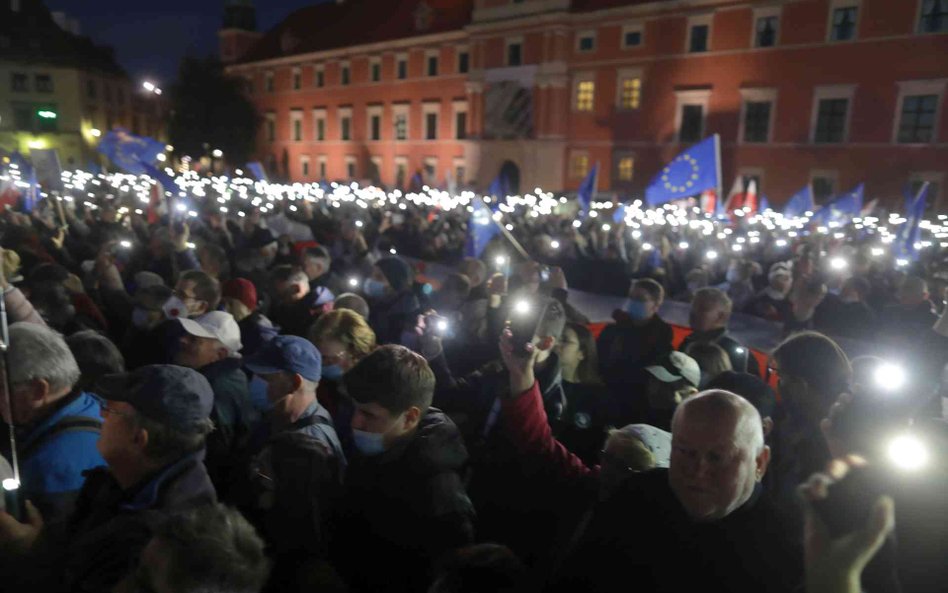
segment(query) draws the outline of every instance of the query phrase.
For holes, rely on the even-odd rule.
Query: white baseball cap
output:
[[[661,382],[670,383],[684,379],[693,386],[697,388],[700,382],[701,372],[698,363],[691,357],[681,352],[676,351],[672,351],[661,365],[646,366],[645,370]]]
[[[218,311],[212,311],[192,319],[182,318],[178,319],[185,331],[192,336],[215,339],[222,343],[228,349],[229,357],[239,357],[239,352],[242,347],[240,329],[234,317],[229,313]]]

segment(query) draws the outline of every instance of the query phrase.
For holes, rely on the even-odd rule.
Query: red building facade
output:
[[[369,178],[390,185],[403,185],[418,170],[440,185],[448,171],[463,183],[485,187],[503,170],[519,189],[575,189],[594,163],[600,163],[599,189],[637,196],[664,164],[693,142],[716,132],[721,136],[725,188],[738,176],[754,177],[773,204],[779,204],[809,182],[818,196],[826,196],[865,182],[867,198],[898,204],[908,183],[932,182],[938,204],[944,204],[948,167],[948,122],[944,116],[948,79],[948,0],[651,0],[390,0],[350,0],[302,9],[259,38],[236,31],[222,31],[220,40],[233,60],[229,73],[243,77],[263,119],[258,146],[261,160],[296,181]]]

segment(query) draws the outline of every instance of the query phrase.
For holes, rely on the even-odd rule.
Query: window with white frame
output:
[[[381,58],[377,57],[373,57],[369,59],[369,78],[370,82],[381,82]]]
[[[743,143],[765,143],[770,142],[775,112],[776,89],[741,89],[742,102],[739,135],[739,141]]]
[[[594,52],[596,48],[596,30],[585,30],[577,33],[576,40],[576,51],[582,53],[587,53]]]
[[[571,151],[569,159],[569,174],[571,179],[581,179],[585,178],[589,171],[590,165],[590,158],[588,152],[584,151]]]
[[[349,85],[351,81],[351,68],[350,64],[347,60],[346,62],[340,62],[340,85]]]
[[[590,72],[576,75],[573,82],[573,107],[574,111],[583,112],[593,112],[595,103],[595,86],[594,73]]]
[[[624,25],[621,31],[621,45],[622,49],[629,49],[638,47],[644,44],[644,26],[641,22]]]
[[[268,143],[269,142],[274,142],[276,138],[276,115],[272,112],[268,112],[265,117],[265,130]]]
[[[409,135],[409,104],[395,104],[392,109],[393,117],[393,136],[396,141],[404,141],[408,139]]]
[[[617,107],[621,110],[633,110],[638,109],[641,105],[642,81],[642,71],[639,69],[620,69],[617,73]]]
[[[896,126],[893,136],[895,142],[905,144],[927,144],[937,140],[937,132],[940,121],[940,107],[943,101],[947,79],[937,79],[935,80],[907,81],[899,83],[899,97],[897,109]]]
[[[523,62],[523,37],[514,37],[505,39],[505,60],[506,66],[520,66]]]
[[[397,79],[402,80],[406,79],[408,74],[408,58],[407,54],[398,54],[395,61],[396,77]]]
[[[425,53],[426,67],[426,75],[429,77],[434,77],[438,76],[439,70],[439,55],[437,50],[430,50]]]
[[[834,85],[815,88],[811,122],[811,138],[813,143],[824,144],[845,143],[848,139],[849,125],[852,101],[855,91],[855,85]]]
[[[293,142],[298,142],[302,141],[302,136],[303,132],[302,127],[303,121],[303,113],[302,109],[292,109],[290,112],[290,120],[291,138]]]
[[[468,73],[470,68],[470,55],[467,47],[459,47],[457,50],[457,73],[462,74]]]
[[[370,158],[371,169],[368,176],[374,183],[381,183],[381,173],[383,166],[383,157],[381,156],[375,155]]]
[[[356,167],[357,161],[356,156],[348,155],[345,157],[346,175],[349,180],[354,180],[357,176],[357,171]]]
[[[619,152],[614,155],[614,176],[618,184],[630,184],[634,178],[634,165],[635,163],[633,154]]]
[[[755,9],[753,13],[754,20],[753,41],[752,46],[762,48],[776,46],[778,42],[781,11],[780,5]]]
[[[328,160],[325,155],[319,155],[317,158],[317,164],[319,179],[327,179],[327,166]]]
[[[309,178],[310,174],[310,157],[307,155],[301,155],[300,159],[301,169],[301,174],[303,178]]]
[[[369,141],[377,141],[381,140],[381,133],[383,111],[383,107],[380,105],[375,105],[367,107],[367,116],[369,131]]]
[[[918,28],[918,32],[923,33],[939,33],[948,32],[948,0],[922,0],[920,8]]]
[[[319,64],[314,67],[314,83],[315,87],[320,88],[325,87],[325,68],[323,64]]]
[[[424,129],[424,140],[438,140],[438,130],[440,110],[440,104],[436,103],[424,103],[422,106]]]
[[[401,188],[405,186],[407,180],[408,166],[408,158],[404,156],[396,156],[394,161],[395,165],[395,186]]]
[[[679,142],[691,143],[700,141],[704,137],[705,121],[705,116],[707,112],[710,95],[710,90],[676,91],[677,108],[676,113],[676,134]]]
[[[425,157],[423,161],[424,182],[432,186],[437,183],[438,157]]]
[[[326,137],[326,110],[323,108],[318,108],[313,110],[314,132],[314,141],[325,141]]]
[[[292,78],[292,90],[300,90],[302,82],[302,75],[300,67],[294,67],[291,74]]]
[[[701,53],[709,51],[710,47],[711,27],[713,18],[713,14],[693,16],[688,18],[687,53]]]
[[[814,201],[814,204],[818,205],[823,204],[836,194],[838,183],[838,171],[832,170],[812,170],[810,176],[810,183]]]
[[[351,107],[343,107],[338,109],[340,136],[340,140],[345,141],[351,140],[352,136],[352,111]]]
[[[835,42],[849,41],[853,40],[857,37],[858,29],[859,9],[860,0],[833,0],[830,5],[829,26],[829,40]]]
[[[463,185],[466,181],[466,164],[464,158],[455,157],[452,162],[454,179],[455,183],[459,186]]]
[[[466,139],[468,135],[468,105],[467,101],[453,101],[452,106],[454,115],[453,122],[453,130],[452,137],[461,140]]]

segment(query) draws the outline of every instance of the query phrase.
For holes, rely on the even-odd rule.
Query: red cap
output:
[[[257,309],[257,292],[254,284],[250,281],[244,278],[235,278],[224,283],[222,290],[222,296],[236,299],[240,301],[252,311]]]

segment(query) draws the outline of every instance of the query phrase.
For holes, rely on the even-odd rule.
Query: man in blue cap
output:
[[[105,376],[95,389],[106,401],[101,405],[103,423],[97,447],[108,466],[89,470],[72,515],[67,521],[44,526],[39,511],[27,504],[24,524],[5,513],[0,513],[0,545],[6,552],[3,561],[12,563],[0,569],[13,583],[11,590],[67,590],[72,591],[109,590],[124,576],[130,565],[150,538],[154,522],[171,513],[217,502],[215,492],[203,463],[205,437],[214,427],[209,418],[214,396],[208,381],[194,370],[174,365],[149,365],[132,372]]]
[[[326,520],[340,490],[345,458],[329,412],[316,400],[316,391],[322,370],[320,352],[310,341],[295,336],[277,336],[245,361],[245,367],[267,382],[267,398],[271,407],[261,428],[252,438],[245,456],[248,469],[230,491],[232,500],[261,532],[271,548],[276,564],[271,573],[270,590],[298,590],[301,585],[312,581],[314,574],[325,574],[327,566],[325,560],[327,549]]]

